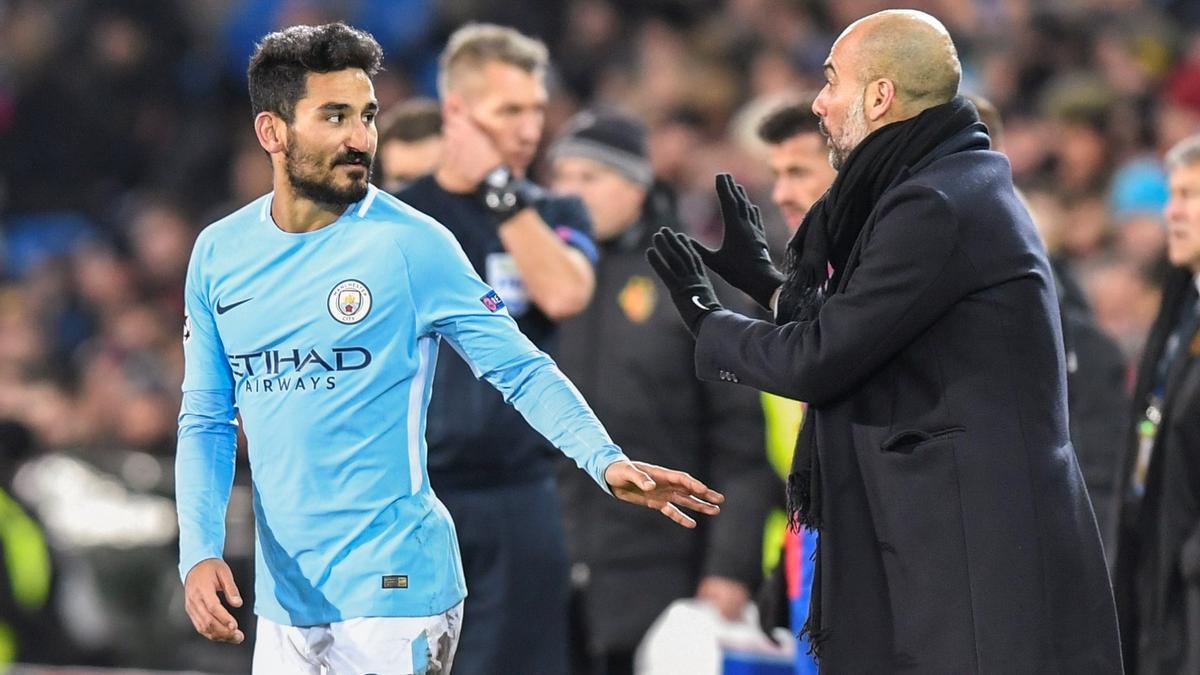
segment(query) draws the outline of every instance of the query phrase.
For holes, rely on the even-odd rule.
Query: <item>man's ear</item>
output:
[[[443,101],[442,111],[444,117],[452,117],[462,113],[465,109],[465,102],[461,94],[455,90],[447,93]]]
[[[264,111],[257,115],[254,122],[254,126],[257,138],[261,146],[270,154],[282,153],[286,148],[288,131],[286,122],[277,114]]]
[[[897,105],[896,98],[896,90],[894,82],[888,79],[878,79],[868,84],[864,93],[864,113],[869,122],[877,122],[883,118],[890,112],[894,111]]]

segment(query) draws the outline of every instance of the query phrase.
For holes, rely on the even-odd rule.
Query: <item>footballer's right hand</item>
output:
[[[223,605],[218,593],[224,595],[225,600],[231,607],[242,607],[242,600],[228,565],[220,558],[210,558],[197,563],[188,573],[185,580],[185,605],[188,615],[197,631],[209,640],[239,644],[243,642],[245,637],[236,620]]]
[[[618,499],[657,510],[681,526],[688,528],[696,528],[696,521],[685,514],[679,506],[706,515],[716,515],[720,510],[718,505],[724,501],[724,496],[686,473],[643,462],[634,462],[624,459],[612,463],[605,469],[604,479]]]

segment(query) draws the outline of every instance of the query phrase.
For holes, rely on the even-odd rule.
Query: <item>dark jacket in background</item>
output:
[[[1155,436],[1142,499],[1134,497],[1131,482],[1139,447],[1138,423],[1143,419],[1155,381],[1160,358],[1186,304],[1196,302],[1197,295],[1191,271],[1174,270],[1165,283],[1162,306],[1150,334],[1140,366],[1133,404],[1133,423],[1127,435],[1127,451],[1120,478],[1122,501],[1118,521],[1117,553],[1114,577],[1127,671],[1139,675],[1151,675],[1200,672],[1200,357],[1200,333],[1194,327],[1182,337],[1179,351],[1167,375],[1161,421]]]
[[[439,352],[427,417],[428,468],[431,486],[439,493],[446,489],[476,489],[533,482],[553,475],[557,452],[494,387],[476,378],[469,365],[453,349],[443,348]],[[396,197],[440,222],[454,235],[478,275],[501,295],[519,328],[537,347],[555,357],[557,345],[557,327],[530,299],[515,296],[511,257],[503,247],[491,215],[473,194],[453,194],[442,189],[431,174],[407,186]],[[547,194],[539,189],[536,210],[549,226],[564,235],[567,244],[580,247],[589,258],[594,258],[591,240],[591,221],[580,199]]]
[[[514,673],[513,659],[520,659],[520,672],[555,673],[567,671],[568,558],[555,479],[556,456],[561,456],[494,387],[476,378],[469,365],[452,348],[439,351],[427,416],[428,473],[430,484],[454,520],[468,590],[454,671],[474,675]],[[494,218],[475,195],[447,192],[429,175],[407,186],[396,196],[440,222],[453,234],[478,275],[499,294],[519,328],[539,349],[555,356],[558,326],[540,311],[528,294],[513,257],[502,245]],[[552,195],[533,185],[534,209],[557,236],[592,260],[595,256],[590,217],[579,198]]]
[[[561,324],[558,364],[586,398],[615,440],[631,458],[687,471],[727,496],[719,516],[699,519],[697,530],[683,529],[652,509],[631,509],[597,490],[590,479],[565,461],[559,477],[569,550],[577,569],[588,569],[582,591],[590,647],[597,652],[634,649],[653,620],[676,598],[693,595],[700,577],[718,575],[742,581],[752,593],[760,580],[762,540],[766,515],[783,490],[766,459],[763,413],[757,393],[747,389],[730,390],[696,380],[691,357],[693,339],[675,313],[667,290],[647,266],[644,255],[651,234],[667,221],[642,222],[615,240],[602,244],[593,300],[587,311]]]
[[[1121,669],[1114,605],[1096,523],[1068,435],[1065,370],[1058,306],[1049,264],[1032,222],[1014,192],[1008,160],[989,149],[977,130],[955,135],[905,171],[884,194],[865,226],[834,293],[813,321],[778,326],[718,310],[703,321],[696,345],[696,372],[707,380],[727,379],[809,403],[821,479],[819,566],[822,670],[833,673],[1119,673]]]
[[[1097,323],[1084,293],[1067,270],[1051,261],[1060,304],[1067,372],[1067,385],[1070,437],[1075,450],[1106,550],[1112,551],[1115,524],[1117,468],[1121,463],[1128,420],[1129,398],[1126,387],[1127,368],[1125,358],[1118,345]]]

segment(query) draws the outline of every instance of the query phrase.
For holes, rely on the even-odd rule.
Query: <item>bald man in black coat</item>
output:
[[[809,633],[824,671],[834,673],[1121,673],[1113,598],[1096,523],[1068,434],[1064,358],[1057,300],[1050,266],[1031,219],[1014,192],[1008,160],[992,150],[974,107],[956,93],[961,72],[953,44],[941,23],[918,11],[887,11],[857,21],[836,41],[826,65],[827,84],[813,106],[828,135],[838,180],[812,210],[790,245],[786,278],[758,254],[756,210],[735,186],[719,184],[727,228],[721,250],[709,251],[670,231],[660,232],[648,256],[696,338],[696,372],[703,379],[733,382],[808,402],[811,410],[800,439],[789,495],[797,519],[821,530]],[[705,265],[778,313],[775,324],[723,310],[708,292]]]

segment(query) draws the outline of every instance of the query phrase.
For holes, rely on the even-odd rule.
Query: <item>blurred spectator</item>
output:
[[[378,121],[379,133],[378,155],[381,167],[380,179],[383,189],[390,193],[396,193],[418,178],[432,172],[440,161],[442,149],[442,124],[440,107],[435,100],[419,98],[407,101],[385,112]]]
[[[29,430],[16,422],[4,418],[0,423],[0,670],[4,670],[15,661],[70,663],[71,648],[53,611],[54,566],[43,527],[14,494],[13,485],[17,468],[33,453],[33,437]]]
[[[1163,300],[1140,365],[1121,481],[1119,525],[1114,585],[1119,611],[1126,672],[1138,675],[1200,672],[1200,482],[1200,376],[1200,155],[1200,134],[1181,141],[1166,156],[1171,194],[1165,212],[1169,227],[1168,254],[1171,267],[1164,288]]]
[[[1186,60],[1181,62],[1171,73],[1165,83],[1162,95],[1162,101],[1156,122],[1158,133],[1159,148],[1164,150],[1173,146],[1200,128],[1200,38],[1193,35],[1194,44],[1185,54]]]
[[[1148,156],[1142,156],[1126,163],[1118,169],[1113,179],[1109,197],[1109,209],[1112,214],[1116,235],[1115,247],[1119,256],[1147,269],[1157,264],[1162,257],[1166,243],[1166,228],[1161,214],[1167,199],[1166,178],[1157,160]]]
[[[563,467],[558,477],[572,566],[573,633],[577,675],[632,675],[634,652],[649,627],[674,599],[694,596],[712,603],[728,621],[740,620],[761,577],[759,552],[766,514],[782,486],[772,475],[766,461],[758,396],[748,389],[718,393],[713,385],[697,381],[687,348],[692,339],[665,299],[667,290],[646,268],[644,253],[658,228],[677,224],[671,191],[655,183],[646,149],[646,131],[638,120],[621,112],[600,110],[579,112],[550,148],[554,191],[580,197],[591,213],[600,250],[595,295],[587,310],[562,324],[558,362],[591,405],[618,445],[653,463],[682,468],[727,495],[720,519],[695,530],[677,529],[653,513],[627,515],[613,510],[617,503]]]
[[[778,108],[762,120],[758,127],[758,135],[767,147],[768,161],[774,180],[771,200],[782,212],[789,231],[797,230],[809,209],[825,192],[836,176],[836,172],[830,164],[828,147],[819,127],[819,119],[811,111],[812,96]]]
[[[1134,363],[1142,351],[1149,328],[1153,320],[1159,300],[1159,291],[1147,272],[1131,262],[1110,259],[1082,268],[1080,277],[1092,305],[1097,321],[1104,330],[1117,341],[1128,363]]]
[[[1055,141],[1052,146],[1052,177],[1057,188],[1069,195],[1096,194],[1106,189],[1114,162],[1113,151],[1108,136],[1108,113],[1117,97],[1105,81],[1092,74],[1081,75],[1069,74],[1051,84],[1045,92],[1043,106],[1046,117],[1051,120],[1051,132]]]
[[[183,277],[186,271],[194,235],[194,227],[180,206],[167,199],[159,197],[147,197],[134,204],[126,217],[126,236],[132,255],[131,263],[138,276],[137,282],[143,298],[182,314]]]

